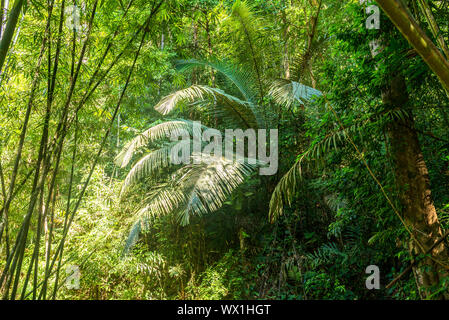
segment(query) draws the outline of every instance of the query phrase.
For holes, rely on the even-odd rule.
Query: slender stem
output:
[[[21,11],[25,0],[16,0],[10,13],[7,24],[1,39],[0,44],[0,72],[1,72],[8,51],[10,46],[11,42],[18,20]]]

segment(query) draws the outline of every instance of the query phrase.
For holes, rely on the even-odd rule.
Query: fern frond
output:
[[[334,193],[332,194],[330,194],[324,197],[324,200],[326,204],[330,209],[336,213],[341,209],[345,208],[348,204],[347,200],[345,199],[341,199],[339,195]]]
[[[338,248],[336,243],[328,243],[317,249],[315,252],[306,254],[305,255],[308,259],[309,264],[314,268],[324,264],[328,264],[334,262],[336,256],[340,256],[345,260],[349,257]]]

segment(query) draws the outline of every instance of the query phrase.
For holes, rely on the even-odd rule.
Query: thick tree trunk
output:
[[[395,119],[387,128],[391,150],[395,167],[395,177],[400,190],[399,195],[402,207],[403,218],[414,235],[426,252],[443,235],[436,211],[432,200],[428,170],[421,150],[412,115],[411,114],[403,120]],[[441,286],[441,278],[448,275],[447,270],[437,262],[428,257],[421,260],[414,270],[416,281],[422,297],[430,297],[432,286]],[[405,82],[402,76],[393,77],[389,87],[384,90],[383,95],[384,103],[394,108],[401,108],[408,100]],[[447,265],[448,257],[448,250],[442,242],[432,250],[432,258]],[[415,256],[423,253],[416,241],[410,240],[410,252]],[[443,294],[439,298],[449,298],[449,294]]]

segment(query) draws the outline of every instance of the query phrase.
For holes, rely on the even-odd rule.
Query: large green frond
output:
[[[208,101],[215,104],[217,109],[223,109],[236,120],[249,128],[258,128],[262,122],[257,109],[252,103],[241,100],[238,98],[227,94],[223,91],[219,89],[200,85],[194,85],[188,88],[180,90],[165,97],[155,106],[155,109],[162,114],[166,115],[172,111],[181,103],[191,103],[204,101]]]
[[[366,124],[366,120],[359,122],[357,122],[344,130],[340,129],[327,135],[323,138],[315,142],[309,147],[307,151],[303,153],[299,159],[285,175],[280,180],[273,193],[270,201],[269,216],[271,221],[273,221],[279,216],[283,214],[283,209],[285,205],[290,205],[296,192],[299,181],[302,177],[302,165],[304,161],[320,161],[327,155],[331,149],[338,150],[341,144],[342,145],[349,135],[353,136],[358,135],[362,136],[361,128]]]
[[[171,143],[161,148],[151,152],[140,159],[132,168],[123,183],[121,191],[121,195],[133,184],[144,177],[146,177],[160,169],[170,166],[170,158],[171,150],[175,143]]]
[[[258,47],[258,39],[263,38],[264,28],[262,21],[254,13],[254,8],[246,1],[236,0],[232,7],[231,17],[233,21],[237,23],[237,28],[234,33],[237,38],[243,39],[245,44],[240,53],[240,59],[243,62],[253,66],[255,71],[260,92],[263,96],[262,87],[262,62],[261,51]]]
[[[144,132],[139,135],[130,141],[122,150],[115,159],[115,164],[123,168],[123,167],[127,166],[135,152],[140,148],[147,145],[151,142],[155,142],[164,138],[169,138],[173,135],[181,136],[181,133],[185,131],[189,132],[189,134],[193,134],[193,130],[196,128],[191,121],[183,120],[177,120],[175,121],[169,121],[165,122],[152,126]]]
[[[255,166],[247,164],[247,161],[234,161],[222,158],[207,156],[209,164],[204,164],[200,166],[192,165],[188,170],[190,171],[181,182],[185,186],[185,190],[191,190],[189,191],[185,209],[180,211],[179,215],[182,226],[189,223],[191,215],[203,215],[220,209],[225,201],[238,186],[243,183],[246,177],[251,174]],[[197,155],[192,158],[199,157]]]
[[[179,60],[176,64],[179,71],[184,72],[189,71],[194,68],[200,66],[204,67],[207,66],[216,70],[222,74],[234,84],[238,89],[246,101],[250,101],[254,102],[254,98],[256,95],[255,90],[256,84],[252,82],[254,82],[254,75],[248,71],[244,71],[239,68],[234,64],[229,63],[217,60],[207,61],[203,61],[195,59],[188,60]]]
[[[161,188],[157,195],[149,201],[148,205],[141,210],[139,214],[145,213],[152,217],[156,217],[177,211],[181,225],[187,225],[193,215],[201,216],[205,214],[213,212],[219,209],[230,195],[240,184],[244,182],[245,178],[252,173],[255,166],[248,164],[248,161],[233,161],[220,157],[204,155],[193,155],[191,160],[199,162],[201,156],[202,163],[187,165],[175,172],[169,187]]]
[[[301,165],[303,158],[302,156],[281,179],[274,190],[270,201],[269,208],[269,217],[272,222],[278,217],[283,214],[284,206],[286,205],[290,205],[293,198],[296,192],[298,183],[302,176],[302,169]]]
[[[155,218],[173,213],[176,210],[184,203],[185,203],[186,197],[182,189],[175,185],[169,184],[165,184],[158,188],[157,192],[152,196],[144,207],[139,210],[138,215],[141,216],[146,216],[150,218]]]
[[[128,255],[132,248],[137,242],[139,238],[141,232],[141,228],[142,220],[139,218],[132,226],[127,238],[125,241],[125,244],[122,252],[122,256],[124,256]]]
[[[283,79],[277,79],[272,85],[270,89],[269,93],[275,100],[279,104],[287,107],[288,109],[293,103],[298,102],[304,104],[311,101],[315,98],[322,96],[321,91],[315,89],[294,81],[287,80]]]

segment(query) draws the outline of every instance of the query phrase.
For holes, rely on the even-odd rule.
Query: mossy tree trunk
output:
[[[395,119],[387,126],[388,137],[395,168],[395,176],[399,189],[399,196],[402,207],[402,214],[405,221],[415,238],[421,244],[422,248],[411,238],[410,243],[410,249],[413,256],[419,255],[429,250],[443,235],[440,224],[432,198],[428,170],[422,152],[414,124],[413,114],[409,113],[402,119]],[[431,287],[441,288],[441,278],[448,276],[447,269],[441,264],[447,264],[448,258],[448,251],[443,242],[431,250],[431,256],[421,260],[414,269],[415,278],[422,297],[429,298],[432,292]],[[408,102],[408,96],[405,81],[402,76],[396,76],[391,79],[389,86],[383,92],[383,101],[385,105],[398,109],[402,108]],[[448,293],[438,295],[439,298],[449,298]]]

